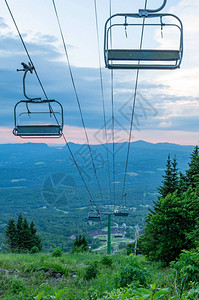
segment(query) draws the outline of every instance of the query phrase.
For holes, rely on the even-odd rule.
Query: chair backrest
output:
[[[57,101],[53,100],[36,102],[23,100],[19,102],[15,105],[14,112],[14,116],[15,126],[13,130],[13,134],[25,138],[40,138],[45,137],[43,138],[61,137],[63,132],[63,109],[61,104]],[[59,109],[59,111],[54,111],[53,106],[56,105],[56,109]]]
[[[105,66],[110,69],[174,69],[179,68],[182,60],[183,52],[183,26],[181,20],[173,14],[148,13],[146,17],[139,14],[123,14],[115,14],[108,19],[105,25],[104,48]],[[145,18],[145,21],[144,25],[146,29],[155,30],[159,27],[162,31],[165,27],[169,32],[171,31],[173,35],[175,30],[176,45],[172,44],[171,48],[165,49],[153,48],[153,41],[151,47],[146,48],[137,46],[135,43],[136,39],[139,40],[135,35],[143,25],[143,23],[139,21]],[[122,28],[126,32],[128,28],[133,28],[133,33],[127,48],[128,43],[120,44],[121,38],[118,39],[118,34]],[[151,42],[151,38],[146,37],[147,42]],[[115,33],[114,36],[113,29]]]

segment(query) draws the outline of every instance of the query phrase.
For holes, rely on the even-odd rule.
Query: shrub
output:
[[[59,273],[63,274],[67,276],[70,273],[71,269],[70,267],[59,262],[51,262],[47,261],[43,263],[42,266],[39,267],[39,270],[44,270],[48,273],[50,274],[48,275],[53,275],[53,273]]]
[[[121,299],[126,300],[130,299],[134,300],[138,299],[143,300],[145,299],[156,300],[171,299],[167,297],[169,293],[169,290],[166,288],[160,289],[162,288],[157,288],[155,284],[154,284],[147,289],[142,287],[140,288],[131,287],[131,286],[114,290],[104,296],[103,299],[121,300]],[[177,298],[172,298],[172,299],[176,299]]]
[[[120,270],[119,276],[117,279],[117,283],[118,287],[124,287],[134,282],[135,286],[136,284],[141,285],[145,285],[147,280],[148,274],[148,272],[142,266],[139,262],[136,256],[130,256],[130,260],[128,257],[127,262],[127,264],[123,267]]]
[[[23,281],[21,279],[13,278],[12,281],[11,287],[11,291],[16,294],[18,294],[22,291],[23,291],[25,286]]]
[[[89,300],[98,300],[99,298],[98,292],[95,288],[91,287],[90,287],[87,292],[86,295],[86,299]]]
[[[180,255],[180,258],[175,262],[171,262],[171,267],[173,270],[174,276],[177,280],[177,284],[180,288],[179,290],[182,295],[183,290],[189,289],[192,284],[192,283],[197,284],[199,283],[199,249],[193,249],[195,250],[188,251],[184,250]]]
[[[188,291],[183,293],[182,298],[182,299],[186,299],[193,300],[199,299],[199,287],[194,288],[194,287],[192,288]]]
[[[37,246],[33,246],[30,251],[31,254],[39,253],[39,248]]]
[[[61,248],[57,248],[53,250],[55,251],[52,252],[52,256],[55,257],[61,257],[63,253],[62,252]]]
[[[66,292],[66,288],[62,289],[57,292],[54,292],[54,295],[44,295],[44,291],[41,292],[36,296],[32,298],[36,300],[47,299],[45,300],[50,299],[54,299],[59,300],[64,292]]]
[[[112,263],[113,261],[111,256],[105,255],[107,256],[103,256],[103,258],[101,260],[101,264],[107,266],[111,267],[112,265]]]
[[[127,255],[130,255],[132,252],[133,254],[135,243],[129,243],[126,248],[127,250]]]
[[[83,245],[79,246],[74,246],[71,252],[74,253],[83,253],[88,251],[89,249],[90,248],[85,248],[85,246]]]
[[[96,260],[95,262],[91,264],[91,265],[87,267],[84,277],[84,279],[89,280],[96,278],[98,273],[98,263]]]
[[[79,236],[77,235],[75,240],[74,243],[72,251],[72,252],[76,253],[75,252],[79,253],[77,252],[85,252],[89,250],[88,242],[85,236],[83,235],[84,236],[79,235]]]

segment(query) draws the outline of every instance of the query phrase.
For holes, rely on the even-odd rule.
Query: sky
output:
[[[198,145],[199,137],[198,131],[199,123],[199,62],[198,58],[199,48],[199,2],[194,0],[168,0],[167,5],[162,12],[167,12],[175,14],[182,20],[184,28],[184,53],[181,68],[176,70],[146,70],[140,71],[133,129],[132,141],[143,140],[154,143],[163,142],[168,142],[187,145]],[[53,7],[51,0],[38,0],[8,0],[11,9],[48,97],[60,101],[64,109],[64,133],[68,141],[78,143],[85,143],[85,135],[83,130],[79,111],[75,96]],[[94,0],[55,0],[59,14],[70,61],[85,123],[91,144],[104,143],[104,123],[99,71],[99,60],[94,7]],[[5,2],[1,0],[0,9],[0,35],[1,39],[0,48],[0,143],[24,143],[32,140],[26,140],[16,137],[12,134],[13,124],[13,110],[16,103],[24,99],[22,87],[23,72],[15,72],[22,62],[28,63],[28,59],[8,12]],[[114,75],[114,96],[115,130],[116,142],[122,142],[128,139],[132,102],[135,86],[136,70],[115,70]],[[100,60],[102,69],[106,118],[106,124],[109,138],[111,133],[111,93],[110,70],[105,68],[103,57],[104,24],[109,16],[109,0],[96,0],[99,28]],[[169,49],[179,41],[176,33],[163,30],[163,39],[159,29],[152,32],[145,31],[144,40],[144,46],[149,47]],[[123,0],[112,0],[112,13],[124,12],[137,13],[139,9],[144,7],[144,0]],[[116,32],[115,41],[117,45],[138,43],[140,36],[139,32],[133,34],[128,28],[126,40],[125,32]],[[27,94],[34,97],[44,97],[34,75],[27,74]],[[148,0],[147,8],[157,8],[162,4],[162,0]],[[34,140],[35,142],[41,142],[63,144],[63,138],[50,140]]]

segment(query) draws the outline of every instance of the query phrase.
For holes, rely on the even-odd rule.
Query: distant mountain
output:
[[[46,251],[60,246],[64,249],[71,249],[72,242],[69,237],[78,232],[86,232],[91,229],[87,223],[87,217],[90,207],[90,198],[66,146],[49,146],[45,144],[26,143],[22,144],[8,144],[0,145],[0,246],[4,241],[3,233],[5,225],[10,217],[16,218],[21,211],[29,220],[33,220],[37,226],[44,242]],[[172,158],[176,155],[179,169],[183,171],[187,169],[190,155],[194,147],[163,143],[153,144],[142,141],[138,141],[131,144],[126,182],[127,203],[131,209],[127,219],[114,217],[113,222],[125,222],[129,225],[144,224],[144,218],[148,212],[148,208],[157,198],[157,187],[161,182],[169,152]],[[73,153],[87,185],[97,205],[104,209],[104,205],[120,204],[126,159],[127,143],[115,144],[115,185],[113,185],[112,144],[104,145],[91,145],[92,152],[99,180],[103,195],[103,199],[101,198],[95,177],[87,145],[81,145],[70,143],[69,145]],[[107,219],[105,214],[101,223],[92,225],[94,229],[107,227]],[[115,200],[113,200],[113,186],[115,186]],[[109,186],[109,176],[111,181]]]
[[[0,187],[16,187],[20,186],[27,187],[39,187],[48,175],[54,173],[62,172],[72,176],[79,185],[82,186],[82,181],[71,158],[70,154],[66,146],[58,147],[35,143],[26,143],[22,144],[4,144],[0,145]],[[169,152],[173,158],[176,155],[179,169],[183,171],[187,168],[190,155],[194,146],[184,146],[175,144],[163,143],[154,144],[142,141],[139,141],[131,143],[127,180],[127,185],[136,186],[142,186],[146,185],[157,186],[160,182]],[[91,145],[91,147],[99,178],[105,188],[108,188],[107,173],[109,168],[112,174],[112,144],[107,145]],[[68,143],[82,171],[92,186],[96,186],[92,165],[87,145],[83,145]],[[116,181],[121,183],[123,179],[127,147],[127,143],[123,143],[115,145],[115,159]],[[106,146],[108,150],[108,156],[109,164],[107,161],[107,155]]]

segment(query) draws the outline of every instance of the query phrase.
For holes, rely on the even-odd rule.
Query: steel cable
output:
[[[77,102],[79,108],[80,114],[81,119],[84,130],[87,143],[92,163],[93,168],[97,183],[101,198],[103,201],[103,196],[101,187],[99,182],[99,178],[98,178],[96,169],[93,157],[92,152],[90,145],[88,136],[85,124],[82,111],[80,102],[76,87],[72,70],[71,66],[67,49],[63,33],[61,25],[59,18],[58,12],[54,0],[52,0],[53,5],[55,13],[59,28],[60,33],[64,48],[64,50],[66,57],[69,69],[69,71],[75,95]]]
[[[128,165],[129,158],[130,146],[132,135],[133,123],[134,119],[135,107],[137,94],[138,84],[140,69],[137,69],[136,75],[135,86],[134,94],[133,99],[133,104],[132,109],[131,120],[129,132],[129,136],[127,150],[127,154],[125,166],[124,178],[123,182],[122,195],[122,202],[123,200],[123,196],[125,191],[126,181],[126,177],[127,173]],[[143,43],[144,29],[145,22],[145,18],[144,16],[143,22],[141,35],[140,46],[140,51],[142,48]],[[145,0],[145,5],[144,9],[146,9],[147,5],[147,0]],[[137,63],[140,64],[140,61]]]
[[[114,74],[112,69],[111,72],[111,111],[112,127],[111,132],[112,130],[112,165],[113,171],[112,169],[113,183],[112,181],[113,187],[113,201],[115,207],[116,201],[115,183],[115,132],[114,134],[115,127],[115,123],[114,106]],[[110,20],[110,39],[111,49],[112,47],[112,32],[111,23],[111,19]],[[112,1],[110,0],[109,3],[109,12],[110,18],[112,14]]]
[[[108,171],[108,177],[110,196],[110,201],[111,199],[111,188],[110,169],[109,158],[108,147],[107,128],[106,114],[105,107],[104,89],[102,71],[101,60],[100,51],[99,32],[98,16],[97,11],[97,5],[96,0],[94,0],[95,19],[96,27],[97,41],[98,51],[99,69],[100,83],[101,91],[102,105],[103,111],[104,127],[104,131],[106,147],[106,152]]]
[[[21,34],[18,27],[14,17],[10,8],[8,4],[7,0],[5,0],[6,5],[10,14],[17,31],[23,46],[30,62],[34,68],[34,73],[35,71],[36,76],[44,94],[45,97],[48,101],[48,98],[44,88],[42,84],[38,74],[32,60],[28,50]],[[76,160],[69,145],[67,140],[63,132],[63,137],[71,156],[73,161],[74,162],[77,169],[82,180],[91,200],[94,202],[92,195],[84,179],[79,166],[78,165]],[[58,123],[58,121],[53,111],[53,109],[52,112],[54,114],[56,122]],[[52,106],[51,108],[52,109]]]

